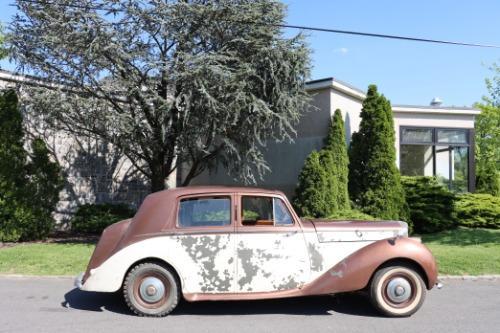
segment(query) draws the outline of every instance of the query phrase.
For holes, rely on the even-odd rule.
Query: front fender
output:
[[[424,272],[428,289],[431,289],[437,281],[437,265],[433,256],[429,249],[418,240],[410,238],[392,238],[377,241],[355,252],[336,265],[307,286],[303,290],[305,294],[324,294],[353,291],[365,288],[368,284],[371,277],[378,267],[387,261],[396,259],[409,260],[420,266]]]

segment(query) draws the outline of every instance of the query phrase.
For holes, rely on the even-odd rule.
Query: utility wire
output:
[[[472,43],[465,42],[434,39],[415,37],[384,34],[335,29],[296,25],[280,23],[274,23],[251,21],[227,21],[249,25],[273,26],[276,27],[321,32],[352,35],[368,37],[391,39],[410,41],[442,44],[488,48],[500,48],[500,45]],[[67,4],[38,0],[16,0],[19,2],[47,5],[56,5],[64,7],[70,7],[91,10],[98,10],[118,12],[124,12],[122,9],[107,7],[103,4],[96,6],[89,6],[73,4]],[[115,24],[120,25],[128,22],[110,22],[111,25]]]
[[[433,43],[446,44],[465,46],[481,47],[490,48],[500,48],[500,45],[486,44],[469,43],[465,42],[451,41],[432,39],[404,36],[392,35],[362,32],[343,30],[334,29],[303,26],[284,24],[267,24],[273,26],[285,28],[289,28],[314,31],[342,34],[357,35],[361,36],[370,37],[382,38],[403,40],[412,41]],[[254,24],[260,24],[255,22]]]

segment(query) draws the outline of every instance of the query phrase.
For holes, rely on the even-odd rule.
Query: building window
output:
[[[473,131],[469,129],[414,128],[406,127],[401,127],[400,132],[401,141],[400,148],[400,170],[402,175],[413,176],[436,176],[437,179],[454,191],[460,192],[473,191],[473,176],[471,176],[473,169],[473,148],[471,144]]]

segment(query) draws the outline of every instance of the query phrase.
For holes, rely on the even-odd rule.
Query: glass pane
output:
[[[466,192],[468,189],[468,147],[454,147],[452,157],[453,166],[452,173],[452,190],[459,192]]]
[[[432,138],[432,129],[422,128],[403,128],[402,131],[402,140],[400,141],[407,143],[430,143],[433,141]]]
[[[274,199],[274,211],[275,221],[276,225],[291,225],[293,224],[293,220],[286,206],[281,199],[275,198]]]
[[[436,146],[436,176],[438,180],[443,184],[449,187],[450,167],[450,157],[451,147],[447,146]]]
[[[438,130],[437,133],[437,141],[440,143],[467,143],[467,130],[453,129],[450,130],[448,129],[445,130]]]
[[[246,226],[270,226],[274,225],[273,214],[273,201],[271,197],[264,197],[244,196],[242,199],[242,224]]]
[[[230,197],[212,198],[205,198],[186,199],[182,200],[181,199],[178,219],[180,227],[218,226],[230,225]]]
[[[433,163],[432,146],[426,145],[401,145],[400,162],[400,166],[401,174],[408,176],[433,176]]]

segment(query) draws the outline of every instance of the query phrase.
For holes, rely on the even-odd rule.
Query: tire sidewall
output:
[[[425,298],[426,289],[423,281],[419,273],[410,268],[402,266],[392,266],[379,270],[375,275],[371,287],[371,299],[377,309],[386,315],[396,317],[403,317],[413,315],[421,306]],[[411,292],[416,294],[414,298],[407,306],[399,308],[393,306],[384,299],[383,293],[385,292],[383,289],[385,281],[396,274],[400,274],[404,276],[408,279],[411,279],[410,284],[416,288]]]
[[[124,283],[123,291],[126,303],[133,312],[141,316],[154,316],[159,317],[164,316],[171,312],[176,307],[179,300],[179,289],[176,276],[168,269],[160,265],[153,263],[144,263],[136,266],[128,273]],[[167,283],[164,283],[165,287],[165,290],[168,294],[166,301],[156,308],[150,308],[146,307],[136,298],[138,293],[134,290],[136,286],[135,280],[149,276],[157,276],[161,275]]]

